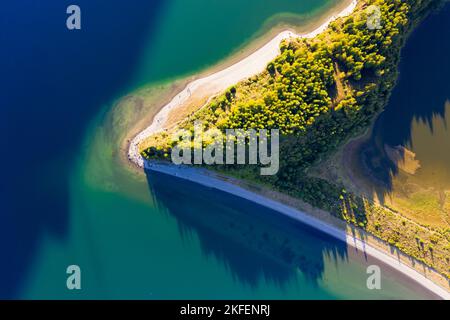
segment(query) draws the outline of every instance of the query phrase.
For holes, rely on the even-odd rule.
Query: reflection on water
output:
[[[249,287],[265,297],[275,296],[282,292],[288,297],[300,299],[305,298],[327,299],[340,297],[367,298],[420,298],[429,293],[421,291],[415,292],[414,285],[407,281],[400,275],[378,261],[347,245],[309,227],[284,217],[273,211],[240,198],[157,172],[147,172],[147,177],[153,202],[157,203],[159,213],[163,212],[176,220],[181,236],[187,247],[198,240],[205,259],[215,258],[240,286]],[[366,282],[367,276],[366,267],[372,263],[383,267],[383,291],[367,291]]]
[[[316,285],[323,275],[324,269],[324,255],[345,261],[347,254],[347,246],[342,242],[334,241],[328,237],[309,228],[296,223],[287,223],[267,209],[225,193],[214,191],[162,174],[152,172],[147,174],[150,188],[155,201],[170,214],[176,216],[179,229],[184,238],[188,238],[194,230],[199,237],[203,251],[208,256],[210,255],[223,262],[237,280],[253,287],[257,285],[258,281],[261,277],[282,287],[284,283],[291,281],[296,277],[296,269],[300,270],[309,283]]]
[[[439,226],[448,226],[450,219],[450,121],[450,82],[448,77],[450,70],[450,5],[447,5],[443,10],[429,17],[412,35],[402,53],[399,82],[386,109],[376,122],[371,139],[361,154],[361,163],[371,178],[372,194],[381,201],[386,203],[391,207],[416,219],[423,224]]]
[[[116,166],[117,144],[108,129],[121,130],[118,122],[105,126],[101,117],[93,122],[94,132],[85,136],[85,129],[99,109],[127,88],[162,77],[156,70],[138,63],[139,57],[158,65],[162,73],[168,65],[174,68],[169,74],[177,75],[200,68],[203,57],[196,54],[201,51],[213,62],[231,51],[229,39],[239,44],[259,27],[261,20],[250,1],[245,1],[254,22],[251,26],[240,2],[239,8],[247,24],[234,24],[230,30],[229,18],[220,11],[215,14],[222,17],[224,30],[232,39],[217,36],[217,28],[209,31],[214,43],[198,38],[208,50],[201,50],[179,31],[194,32],[197,24],[182,24],[182,19],[167,19],[168,29],[153,26],[173,1],[129,1],[120,4],[111,2],[106,12],[98,2],[79,0],[81,7],[89,9],[92,25],[70,38],[60,21],[61,5],[52,3],[45,7],[45,15],[35,15],[35,11],[18,10],[15,2],[9,2],[5,9],[14,18],[19,11],[22,19],[10,19],[12,33],[8,33],[5,60],[5,84],[7,101],[1,117],[9,125],[1,126],[4,146],[12,156],[2,158],[3,168],[16,168],[4,172],[1,197],[0,249],[4,263],[0,266],[0,298],[117,298],[161,299],[215,298],[420,298],[425,296],[421,291],[411,287],[397,274],[384,271],[381,292],[369,292],[366,287],[366,265],[375,263],[323,235],[276,216],[256,206],[225,196],[221,202],[213,192],[167,179],[149,182],[154,202],[147,201],[147,183],[140,184]],[[82,266],[83,292],[75,293],[66,289],[66,267],[74,263]],[[166,45],[157,47],[154,55],[144,55],[142,45],[155,46],[155,35],[167,40]],[[301,13],[319,5],[317,1],[284,1],[302,8]],[[187,17],[196,22],[206,22],[198,16],[213,17],[211,12],[195,10]],[[13,157],[23,153],[23,143],[31,138],[40,143],[28,143],[26,157]],[[281,8],[280,1],[272,1],[270,7],[264,2],[263,11]],[[34,42],[52,50],[35,51]],[[115,24],[119,16],[132,23]],[[147,76],[134,79],[135,71],[142,72]],[[160,29],[177,36],[165,38]],[[187,49],[197,57],[197,61],[185,53]],[[180,13],[185,1],[177,1]],[[21,64],[10,64],[10,56]],[[449,82],[441,81],[436,86],[446,86]],[[23,51],[24,39],[32,39],[26,45]],[[87,144],[79,145],[85,138]]]
[[[411,128],[411,141],[406,146],[416,154],[416,157],[420,163],[420,168],[415,175],[424,188],[430,187],[435,188],[442,192],[450,188],[450,101],[447,101],[445,105],[444,116],[433,115],[431,121],[427,123],[420,119],[414,118]]]
[[[444,117],[433,115],[428,124],[420,119],[414,118],[411,125],[411,139],[402,149],[401,156],[397,159],[393,159],[391,153],[387,152],[388,157],[397,168],[397,173],[391,175],[391,194],[388,201],[391,205],[400,210],[405,209],[419,221],[425,224],[442,225],[449,225],[450,221],[450,129],[450,103],[446,102]],[[386,149],[391,148],[386,145]]]

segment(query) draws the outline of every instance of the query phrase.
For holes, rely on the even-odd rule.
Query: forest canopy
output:
[[[416,223],[399,218],[392,212],[346,191],[342,185],[306,175],[308,168],[325,158],[351,137],[365,130],[386,105],[397,78],[397,71],[401,48],[414,26],[434,8],[440,5],[441,1],[425,0],[360,0],[356,9],[350,16],[334,20],[326,31],[311,39],[292,39],[283,41],[280,48],[281,54],[267,65],[266,70],[260,74],[237,84],[179,123],[177,128],[193,131],[193,123],[200,120],[207,126],[224,131],[228,129],[280,129],[280,170],[276,176],[260,177],[258,167],[241,165],[226,166],[218,165],[215,169],[242,179],[264,185],[300,199],[368,231],[448,276],[448,257],[450,253],[450,230],[429,230],[418,227]],[[164,132],[152,138],[155,144],[141,152],[146,159],[166,159],[173,145],[168,133]],[[375,6],[380,14],[380,26],[372,29],[368,25],[371,6]],[[420,239],[421,246],[414,245]]]

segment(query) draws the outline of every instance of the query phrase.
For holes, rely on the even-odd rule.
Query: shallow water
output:
[[[367,291],[366,286],[366,265],[374,263],[333,239],[246,201],[167,177],[155,175],[135,175],[119,162],[118,145],[128,127],[125,110],[109,111],[114,101],[144,84],[156,83],[195,72],[217,62],[236,51],[265,28],[265,22],[271,17],[285,13],[308,14],[334,2],[324,0],[292,1],[288,0],[248,1],[146,1],[130,0],[123,4],[105,3],[98,1],[78,1],[83,13],[83,30],[69,33],[64,27],[65,5],[38,1],[26,1],[4,5],[8,20],[1,21],[1,40],[7,44],[0,53],[2,68],[8,76],[2,83],[1,125],[2,149],[9,152],[2,158],[3,178],[0,193],[1,212],[0,235],[0,298],[135,298],[150,299],[173,298],[305,298],[337,299],[354,298],[423,298],[429,295],[412,287],[396,273],[383,269],[382,291]],[[66,290],[66,267],[72,264],[80,265],[82,272],[82,291]],[[228,16],[233,16],[235,21],[229,24]]]
[[[385,111],[376,122],[369,148],[372,166],[380,183],[374,185],[374,191],[381,200],[392,201],[393,206],[401,212],[410,212],[419,222],[430,225],[448,227],[450,220],[450,141],[450,58],[450,7],[448,4],[443,10],[429,17],[412,35],[403,51],[400,67],[400,76],[398,84]],[[388,147],[395,148],[399,146],[404,147],[409,151],[400,151],[400,165],[391,162],[384,151]]]

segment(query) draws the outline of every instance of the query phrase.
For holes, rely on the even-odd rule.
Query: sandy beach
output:
[[[330,23],[338,18],[347,16],[353,12],[357,4],[357,0],[353,0],[350,4],[341,11],[327,19],[324,23],[314,30],[308,33],[302,34],[297,34],[292,31],[286,30],[281,32],[263,46],[245,58],[227,68],[203,78],[201,78],[190,83],[156,114],[152,121],[151,125],[134,137],[130,143],[128,153],[128,159],[138,166],[143,168],[144,162],[139,152],[139,144],[152,135],[166,129],[166,125],[170,114],[180,107],[184,105],[193,97],[198,95],[200,91],[202,96],[213,96],[225,90],[229,87],[239,82],[262,72],[270,61],[274,60],[280,53],[280,45],[283,40],[291,38],[313,38],[327,29]]]
[[[176,166],[171,164],[167,164],[145,161],[144,163],[145,169],[166,174],[231,194],[276,211],[286,216],[323,232],[339,240],[344,242],[362,252],[379,260],[408,277],[423,287],[445,300],[450,300],[450,293],[417,271],[411,268],[398,259],[379,250],[359,238],[349,234],[344,230],[335,226],[322,221],[304,212],[241,187],[221,179],[212,172],[202,169],[186,166]]]

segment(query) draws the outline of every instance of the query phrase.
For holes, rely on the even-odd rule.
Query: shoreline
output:
[[[295,22],[286,22],[282,16],[273,19],[269,19],[256,34],[243,44],[235,49],[224,59],[202,70],[197,71],[171,79],[138,88],[133,92],[121,98],[117,101],[117,105],[121,105],[121,101],[137,93],[157,88],[163,91],[155,94],[149,105],[144,107],[144,113],[140,115],[141,118],[127,131],[121,143],[121,162],[126,165],[135,173],[141,173],[141,167],[135,165],[128,157],[128,152],[132,139],[147,127],[153,120],[156,114],[176,96],[177,94],[185,89],[189,83],[216,73],[233,65],[252,54],[263,46],[283,31],[290,30],[299,34],[305,34],[321,26],[323,22],[340,13],[344,8],[348,7],[353,0],[341,0],[339,3],[326,8],[319,14],[309,14],[295,17]]]
[[[184,166],[178,166],[156,162],[144,161],[144,167],[146,170],[153,171],[173,176],[177,178],[196,183],[209,188],[225,192],[273,210],[287,217],[309,226],[326,234],[378,260],[397,271],[425,289],[445,300],[450,300],[450,293],[446,290],[416,270],[402,262],[400,258],[394,258],[394,254],[390,255],[356,236],[354,228],[352,234],[334,224],[324,221],[293,207],[242,187],[233,183],[220,178],[216,173],[203,169]]]
[[[388,249],[383,249],[378,246],[372,246],[343,229],[338,228],[317,218],[312,217],[304,212],[287,206],[280,202],[239,187],[232,183],[222,187],[223,189],[218,188],[217,184],[228,184],[217,176],[215,181],[205,182],[205,179],[211,179],[211,173],[197,174],[194,179],[190,172],[187,176],[176,168],[168,169],[167,166],[162,168],[146,161],[140,156],[139,149],[140,143],[152,135],[163,130],[171,112],[181,106],[188,100],[193,92],[202,89],[207,92],[206,96],[212,96],[243,80],[261,72],[265,69],[267,63],[276,58],[279,53],[279,46],[282,40],[294,37],[307,38],[316,36],[327,29],[330,22],[340,17],[349,15],[356,8],[358,1],[354,0],[345,9],[333,15],[317,28],[310,32],[299,35],[289,30],[284,30],[267,43],[240,61],[214,73],[203,73],[204,77],[189,77],[183,82],[185,86],[183,90],[173,97],[158,111],[154,115],[151,125],[137,135],[128,145],[128,160],[135,164],[135,169],[142,168],[157,171],[168,174],[206,186],[215,188],[265,206],[332,236],[356,248],[385,263],[428,290],[445,299],[450,299],[450,293],[428,278],[423,274],[389,255]],[[242,51],[232,56],[229,60],[235,60],[237,56],[243,56]],[[228,62],[224,62],[211,69],[216,70]],[[258,63],[254,63],[254,58]],[[248,64],[253,68],[248,68]]]
[[[387,249],[382,249],[378,246],[372,246],[346,231],[312,216],[305,212],[288,206],[280,202],[240,187],[232,183],[223,181],[219,176],[210,177],[215,174],[208,171],[203,173],[196,169],[194,173],[178,168],[148,162],[143,159],[139,152],[139,145],[146,139],[156,133],[163,131],[171,113],[190,99],[192,93],[200,91],[207,97],[213,96],[233,85],[263,71],[268,63],[274,59],[279,53],[279,46],[282,40],[294,37],[307,38],[312,38],[323,32],[333,20],[351,14],[358,4],[358,0],[354,0],[345,9],[336,14],[332,15],[323,23],[319,27],[308,33],[302,34],[296,34],[290,30],[285,30],[280,32],[268,42],[239,61],[227,66],[229,60],[236,61],[238,56],[243,56],[242,50],[223,63],[215,66],[212,70],[220,70],[201,73],[198,79],[194,76],[188,77],[183,81],[178,82],[178,90],[184,85],[183,90],[175,92],[161,109],[154,113],[151,125],[134,137],[128,145],[127,159],[137,167],[164,173],[229,193],[272,209],[282,214],[323,232],[360,250],[390,266],[424,288],[445,299],[450,299],[450,293],[418,271],[390,255]],[[223,70],[219,68],[227,65]]]
[[[144,168],[144,161],[139,151],[139,145],[147,138],[156,133],[163,131],[170,114],[184,103],[188,102],[192,95],[201,91],[201,96],[211,97],[225,90],[229,87],[261,72],[266,68],[267,64],[278,56],[280,52],[280,45],[283,40],[291,38],[312,38],[326,30],[331,22],[341,17],[347,16],[351,14],[358,4],[358,0],[352,0],[352,2],[339,12],[330,16],[325,22],[315,29],[307,33],[301,34],[297,34],[289,30],[282,31],[263,46],[258,49],[243,59],[220,71],[211,74],[188,83],[186,87],[174,97],[170,102],[163,106],[153,118],[151,125],[142,131],[130,141],[128,149],[128,159],[138,167]]]

